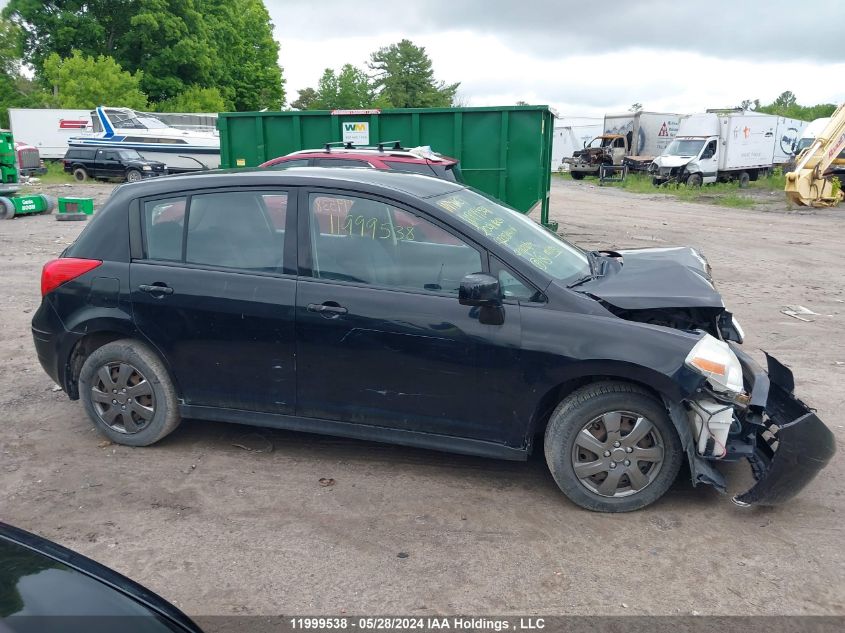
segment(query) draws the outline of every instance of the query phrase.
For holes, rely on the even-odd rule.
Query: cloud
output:
[[[311,0],[266,0],[282,36],[307,29],[313,38],[377,35],[396,30],[411,31],[420,36],[468,29],[480,34],[496,36],[513,48],[539,56],[565,56],[574,54],[619,52],[632,48],[693,52],[722,59],[835,61],[842,58],[841,30],[845,9],[841,0],[781,0],[759,1],[716,0],[700,3],[677,0],[639,0],[635,2],[592,3],[576,0],[429,0],[423,2],[385,2],[381,0],[320,0],[319,5]]]

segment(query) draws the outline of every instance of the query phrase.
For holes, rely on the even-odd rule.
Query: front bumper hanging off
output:
[[[789,500],[808,484],[835,454],[836,447],[834,435],[808,406],[794,395],[794,380],[792,371],[767,353],[768,374],[735,344],[730,344],[741,363],[751,395],[747,418],[758,427],[757,439],[759,450],[755,453],[754,466],[757,483],[747,491],[734,497],[734,501],[741,505],[755,504],[764,505],[775,505]]]

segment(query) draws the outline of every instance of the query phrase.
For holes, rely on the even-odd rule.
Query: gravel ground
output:
[[[721,292],[746,329],[750,350],[766,349],[794,368],[799,392],[835,431],[841,454],[809,488],[785,507],[741,509],[714,491],[679,480],[662,501],[629,515],[601,515],[579,510],[557,491],[538,450],[528,463],[504,462],[310,435],[188,421],[157,446],[138,450],[109,444],[91,428],[80,404],[68,401],[40,369],[33,348],[28,323],[39,302],[39,267],[73,240],[84,223],[60,223],[45,215],[0,222],[0,362],[0,410],[5,428],[0,435],[0,519],[46,536],[125,573],[176,603],[189,614],[401,613],[684,614],[845,614],[845,550],[843,543],[845,468],[842,457],[845,362],[845,253],[842,248],[845,210],[792,214],[727,209],[555,180],[552,197],[553,215],[570,238],[586,247],[697,245],[709,256]],[[101,204],[111,186],[41,186],[48,193],[92,196]],[[801,304],[818,313],[809,323],[779,313],[787,304]],[[747,468],[737,464],[728,471],[738,488],[748,477]],[[321,477],[336,480],[331,487],[320,486]]]

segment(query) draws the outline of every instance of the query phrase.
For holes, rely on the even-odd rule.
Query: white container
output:
[[[726,451],[727,440],[733,419],[733,406],[710,399],[704,399],[693,403],[692,409],[689,413],[690,419],[694,426],[698,453],[702,455],[708,455],[722,457]],[[707,452],[707,444],[712,436],[715,443],[709,455]]]

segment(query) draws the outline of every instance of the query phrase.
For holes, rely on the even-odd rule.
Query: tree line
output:
[[[787,90],[782,93],[770,104],[761,104],[760,99],[748,100],[743,100],[738,107],[744,110],[748,110],[807,121],[811,121],[818,118],[828,117],[832,115],[836,108],[836,104],[829,103],[804,106],[798,104],[796,95],[791,91]]]
[[[273,36],[273,24],[262,0],[10,0],[0,15],[0,126],[7,127],[9,107],[51,107],[85,109],[104,104],[167,112],[208,112],[282,109],[286,103],[285,81],[279,61],[280,46]],[[326,69],[314,88],[301,89],[291,108],[441,107],[453,105],[458,85],[435,80],[431,61],[423,48],[405,40],[373,52],[364,70],[348,63],[338,70]]]
[[[109,0],[10,0],[0,19],[0,108],[4,113],[8,107],[53,107],[86,108],[103,103],[169,111],[209,111],[280,108],[285,101],[284,80],[278,61],[279,45],[272,35],[272,24],[263,0]]]
[[[424,48],[404,39],[398,43],[380,48],[371,54],[365,70],[347,63],[337,71],[327,67],[315,86],[299,90],[297,99],[290,103],[292,107],[303,110],[372,108],[449,107],[455,104],[459,83],[449,84],[435,79],[432,63]]]

